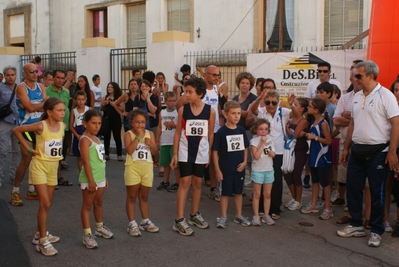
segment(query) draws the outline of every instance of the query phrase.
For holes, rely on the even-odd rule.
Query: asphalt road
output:
[[[67,157],[70,169],[62,172],[63,176],[75,184],[70,187],[61,186],[55,193],[54,202],[49,214],[48,229],[52,234],[62,237],[59,243],[53,244],[59,253],[53,257],[46,257],[37,252],[31,241],[36,228],[36,217],[39,201],[24,200],[24,207],[12,207],[7,200],[13,186],[6,183],[0,190],[0,266],[178,266],[364,266],[399,266],[399,238],[392,238],[389,233],[384,234],[381,248],[371,248],[367,246],[368,232],[365,238],[341,238],[336,235],[336,230],[342,227],[334,222],[345,213],[342,207],[334,209],[334,218],[326,221],[318,220],[318,214],[307,215],[286,210],[274,226],[246,227],[235,224],[232,220],[234,215],[233,198],[229,204],[227,229],[216,229],[216,218],[219,214],[219,203],[206,197],[209,189],[204,184],[201,201],[200,211],[211,227],[207,229],[194,228],[195,232],[194,236],[184,237],[172,231],[176,203],[175,194],[164,191],[157,191],[156,187],[163,179],[155,175],[154,187],[150,192],[149,200],[150,208],[150,218],[160,229],[159,233],[142,232],[142,237],[131,237],[126,231],[128,222],[125,210],[126,191],[123,180],[124,163],[112,159],[107,164],[107,176],[111,186],[105,191],[103,200],[104,222],[114,233],[114,238],[108,239],[96,238],[99,248],[91,250],[84,247],[82,243],[83,230],[80,219],[80,209],[82,201],[81,191],[77,185],[78,175],[75,158]],[[243,216],[252,217],[251,203],[248,196],[243,201]],[[391,204],[391,225],[396,217],[396,207]],[[311,190],[305,190],[303,203],[307,203],[310,199]],[[28,185],[25,178],[21,190],[22,195],[26,193]],[[288,188],[284,188],[283,201],[289,201]],[[312,223],[312,227],[300,226],[300,222]],[[94,233],[95,222],[92,215],[91,225]],[[188,216],[190,203],[186,204],[186,216]],[[137,209],[136,220],[140,221],[141,217]]]

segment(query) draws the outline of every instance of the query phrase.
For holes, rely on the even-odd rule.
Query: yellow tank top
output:
[[[141,141],[137,146],[135,151],[131,154],[127,154],[126,158],[126,162],[125,165],[129,165],[133,163],[133,162],[142,164],[145,163],[153,163],[153,161],[150,148],[149,146],[145,144],[145,138],[150,138],[150,132],[147,130],[145,130],[145,134],[143,139]],[[131,130],[127,132],[131,135],[131,140],[135,139],[136,136]]]
[[[63,122],[59,122],[60,126],[58,132],[53,132],[49,130],[46,121],[40,121],[43,125],[43,130],[41,135],[36,135],[36,150],[40,153],[33,157],[40,160],[51,161],[58,161],[63,158],[62,153],[62,148],[65,125]]]

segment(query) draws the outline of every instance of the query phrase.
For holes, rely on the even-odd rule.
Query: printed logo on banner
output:
[[[282,95],[284,96],[288,93],[293,92],[299,96],[303,96],[306,91],[306,88],[309,82],[305,80],[313,80],[318,79],[317,64],[324,62],[328,62],[311,53],[308,53],[300,57],[294,57],[289,61],[276,68],[278,70],[282,70],[282,73],[280,85]],[[336,79],[335,75],[333,72],[330,76],[331,79]]]

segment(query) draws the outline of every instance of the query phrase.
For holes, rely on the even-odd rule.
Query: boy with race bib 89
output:
[[[180,182],[177,194],[177,214],[173,228],[174,231],[186,236],[192,235],[194,232],[187,224],[194,225],[199,228],[204,229],[209,227],[208,223],[204,220],[199,212],[199,205],[201,194],[202,176],[203,178],[205,167],[209,164],[210,158],[210,151],[213,141],[213,135],[215,123],[215,112],[210,105],[205,104],[202,100],[206,93],[206,84],[201,78],[192,78],[185,82],[185,93],[182,97],[186,98],[188,103],[181,107],[178,112],[178,120],[174,137],[173,147],[174,149],[170,166],[173,170],[179,165],[180,171]],[[184,209],[188,191],[192,185],[191,208],[190,217],[187,222],[184,216]]]

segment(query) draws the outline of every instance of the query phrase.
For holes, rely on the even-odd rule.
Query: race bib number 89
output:
[[[185,128],[186,134],[186,136],[207,136],[208,134],[208,121],[206,120],[187,120],[186,125],[186,130]]]
[[[230,152],[241,151],[245,149],[244,142],[244,138],[242,134],[238,134],[240,135],[230,135],[226,136],[227,144],[227,148],[229,153]]]
[[[45,156],[49,158],[62,158],[62,139],[57,139],[55,140],[45,140],[44,148]]]

